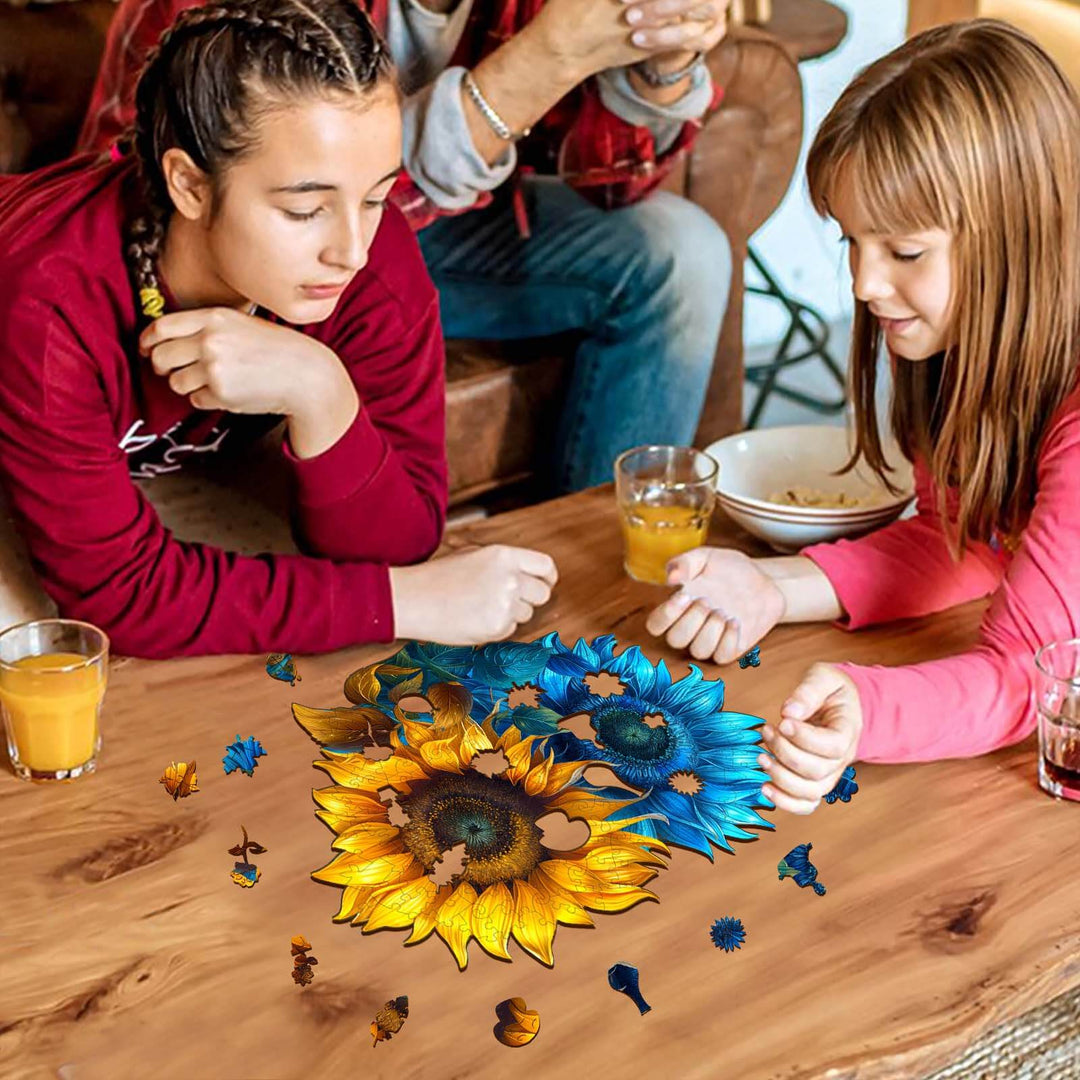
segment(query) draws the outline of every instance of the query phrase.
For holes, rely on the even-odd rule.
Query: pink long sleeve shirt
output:
[[[1067,398],[1053,419],[1039,456],[1037,501],[1017,549],[1011,554],[999,545],[971,544],[959,563],[953,562],[947,549],[929,475],[919,462],[915,468],[918,514],[858,539],[811,546],[801,551],[826,573],[848,615],[839,625],[852,629],[925,615],[993,594],[975,645],[964,653],[928,662],[896,667],[839,664],[858,687],[865,724],[856,757],[868,762],[910,762],[974,756],[1023,740],[1036,728],[1033,652],[1044,643],[1080,636],[1080,388]]]

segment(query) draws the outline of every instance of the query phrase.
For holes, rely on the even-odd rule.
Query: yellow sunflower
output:
[[[462,970],[468,963],[468,941],[473,937],[493,956],[510,959],[507,946],[510,936],[545,965],[553,965],[552,945],[557,924],[593,926],[588,910],[617,913],[656,895],[642,887],[666,864],[657,852],[668,853],[663,842],[628,830],[651,814],[613,822],[607,819],[630,802],[601,797],[578,782],[587,762],[558,763],[511,726],[499,737],[488,720],[482,725],[469,718],[469,694],[458,684],[436,684],[427,691],[433,714],[431,723],[413,721],[397,709],[397,726],[390,732],[391,756],[373,761],[358,753],[322,752],[327,759],[313,762],[328,773],[336,785],[312,791],[321,817],[337,834],[332,847],[341,853],[312,877],[345,888],[336,920],[362,925],[365,933],[387,928],[412,929],[406,944],[422,941],[434,931],[448,944]],[[537,820],[558,810],[589,825],[589,837],[578,849],[554,852],[543,846]],[[334,718],[351,710],[318,710],[295,705],[294,717],[319,742],[331,742]],[[445,852],[463,842],[467,859],[452,883],[438,886],[429,875]],[[484,751],[502,751],[509,767],[489,777],[471,767],[474,757]],[[378,793],[392,788],[409,822],[395,827]]]

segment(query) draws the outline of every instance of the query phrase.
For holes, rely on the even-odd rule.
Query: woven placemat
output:
[[[923,1080],[1080,1080],[1080,986],[1023,1015],[993,1028],[975,1043],[959,1058],[947,1066],[927,1076]]]

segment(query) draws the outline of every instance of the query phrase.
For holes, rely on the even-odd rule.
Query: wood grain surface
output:
[[[473,943],[465,973],[436,936],[406,949],[403,933],[332,924],[340,892],[308,876],[329,860],[332,833],[314,817],[311,789],[326,785],[315,745],[291,718],[293,700],[321,708],[344,703],[342,680],[353,668],[394,650],[385,645],[297,659],[302,681],[293,689],[266,676],[262,655],[157,662],[113,660],[98,773],[70,784],[38,787],[0,771],[0,1076],[99,1080],[242,1077],[497,1078],[523,1069],[536,1078],[658,1076],[715,1080],[918,1077],[953,1057],[979,1033],[1080,983],[1080,809],[1040,793],[1032,742],[984,758],[913,766],[858,766],[859,794],[804,818],[772,812],[775,829],[711,861],[680,849],[652,885],[661,901],[597,919],[595,929],[559,928],[550,971],[512,945],[513,962],[494,960]],[[543,548],[556,556],[562,576],[555,599],[518,638],[558,629],[564,641],[611,632],[685,673],[685,662],[644,631],[645,614],[664,591],[631,582],[623,574],[613,494],[599,489],[457,530],[449,542],[500,541]],[[760,669],[725,668],[728,707],[771,718],[807,664],[817,659],[896,664],[956,651],[972,639],[981,610],[977,604],[933,619],[851,635],[827,626],[781,627],[764,644]],[[516,995],[541,1014],[540,1034],[526,1048],[508,1049],[493,1038],[496,1004]],[[810,840],[825,897],[777,878],[776,863],[795,845]],[[265,848],[257,887],[239,889],[229,875],[242,824]],[[373,1049],[367,1027],[384,1001],[408,994],[411,1016],[394,1039]],[[252,776],[223,774],[220,758],[235,736],[255,735],[268,750]],[[644,1016],[606,984],[607,967],[619,960],[637,965],[651,1012]],[[175,804],[157,781],[169,761],[196,758],[201,791]],[[729,955],[712,947],[707,930],[723,914],[741,917],[748,931],[743,949]],[[289,939],[299,933],[311,941],[317,977],[306,989],[292,982]],[[718,517],[714,540],[736,538]]]

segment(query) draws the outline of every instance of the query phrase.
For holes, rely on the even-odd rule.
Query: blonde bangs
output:
[[[850,133],[845,146],[837,151],[835,158],[818,155],[807,165],[811,203],[822,217],[834,216],[830,208],[836,205],[838,192],[849,185],[857,206],[882,234],[901,235],[937,228],[952,231],[956,225],[956,210],[945,205],[940,195],[945,186],[940,182],[946,171],[941,161],[928,159],[924,148],[914,131],[889,129],[871,122],[862,123]]]

